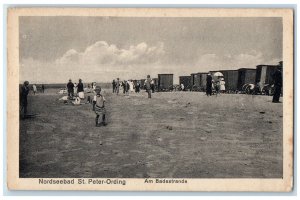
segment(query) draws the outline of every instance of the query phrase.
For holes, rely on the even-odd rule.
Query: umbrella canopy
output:
[[[214,76],[221,77],[219,76],[223,76],[223,74],[221,72],[218,72],[214,73]]]

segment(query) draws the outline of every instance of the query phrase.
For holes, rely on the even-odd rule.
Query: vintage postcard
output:
[[[293,68],[293,9],[262,9],[112,8],[9,8],[7,27],[8,64],[7,71],[7,185],[10,190],[89,190],[112,191],[279,191],[288,192],[293,189]]]

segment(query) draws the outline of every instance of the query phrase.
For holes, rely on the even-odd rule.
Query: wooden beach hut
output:
[[[238,69],[238,90],[240,90],[241,91],[244,84],[255,84],[256,80],[256,69],[250,68],[242,68]]]
[[[183,90],[189,90],[191,87],[191,76],[179,76],[179,83],[180,85],[183,84],[185,89]]]
[[[173,86],[173,74],[158,74],[158,90],[161,91],[169,91]]]

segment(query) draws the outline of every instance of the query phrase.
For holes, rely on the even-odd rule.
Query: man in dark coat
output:
[[[116,85],[115,91],[116,90],[115,92],[117,93],[118,96],[119,92],[119,89],[120,85],[119,78],[117,78]]]
[[[126,82],[125,79],[122,83],[123,90],[123,94],[125,94],[126,90]]]
[[[274,85],[274,93],[272,102],[275,103],[280,103],[280,100],[279,102],[282,86],[282,75],[281,68],[279,65],[273,75]]]
[[[83,83],[82,84],[82,79],[79,79],[79,82],[77,86],[77,92],[79,93],[80,92],[84,92]]]
[[[207,96],[211,96],[212,94],[212,76],[209,74],[208,73],[206,80],[207,84],[206,82],[206,94]]]
[[[24,117],[27,113],[27,106],[28,102],[27,101],[27,97],[29,93],[29,82],[27,81],[26,80],[21,88],[20,95],[20,102],[21,110],[20,108],[21,112],[23,109],[24,115]]]
[[[113,93],[115,93],[116,87],[116,83],[114,79],[112,83],[113,89]]]
[[[44,93],[45,87],[43,83],[41,87],[42,89],[42,93]]]
[[[73,84],[71,79],[70,78],[68,83],[67,84],[68,96],[71,100],[73,98],[74,94],[74,84]]]

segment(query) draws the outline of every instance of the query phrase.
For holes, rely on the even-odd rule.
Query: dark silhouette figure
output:
[[[26,80],[21,88],[20,95],[20,103],[21,109],[20,109],[22,112],[22,109],[25,117],[27,114],[27,106],[28,104],[27,97],[29,93],[29,82],[27,81]]]
[[[116,83],[114,79],[112,83],[113,89],[113,93],[115,93],[116,89]]]
[[[277,67],[277,68],[273,75],[274,85],[274,93],[272,102],[275,103],[279,103],[280,101],[279,102],[282,86],[282,72],[280,71],[280,67]]]
[[[68,83],[67,84],[68,96],[71,100],[73,98],[74,94],[74,84],[73,84],[71,79],[70,78]]]
[[[212,76],[209,74],[208,73],[206,80],[207,84],[206,82],[206,94],[207,96],[211,96],[212,94]]]
[[[45,89],[45,87],[43,83],[41,87],[42,89],[42,93],[44,93]]]

